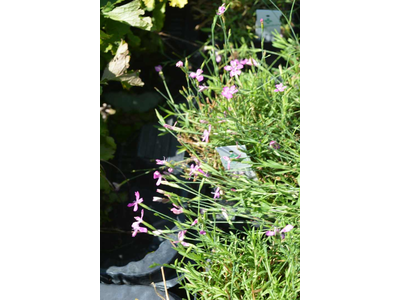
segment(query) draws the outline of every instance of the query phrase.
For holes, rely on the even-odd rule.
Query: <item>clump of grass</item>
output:
[[[287,39],[276,34],[274,45],[282,51],[278,53],[288,63],[276,67],[265,64],[265,57],[270,53],[244,44],[239,48],[230,47],[223,16],[215,16],[212,28],[212,35],[217,23],[225,32],[225,47],[219,50],[222,60],[217,63],[215,54],[205,58],[202,67],[204,79],[200,81],[189,73],[187,60],[182,68],[187,76],[187,84],[181,91],[188,102],[179,104],[175,103],[166,84],[168,108],[163,108],[164,116],[157,111],[162,134],[172,133],[181,144],[181,150],[190,154],[188,159],[179,163],[185,174],[183,180],[168,172],[164,173],[160,184],[184,189],[190,196],[184,197],[171,193],[164,195],[171,203],[182,210],[186,217],[186,223],[176,223],[180,233],[180,240],[173,241],[170,230],[155,231],[150,224],[144,223],[153,230],[153,234],[160,235],[172,241],[183,258],[176,261],[172,267],[185,276],[184,287],[188,294],[195,294],[203,299],[299,299],[299,237],[300,219],[299,215],[300,177],[300,67],[298,38]],[[236,170],[226,170],[215,148],[228,145],[246,145],[246,154],[250,159],[248,166],[256,173],[256,178],[250,179]],[[240,75],[231,76],[224,68],[234,59],[247,59],[252,64],[244,64]],[[223,88],[234,86],[239,90],[228,99],[222,95]],[[178,118],[175,125],[165,125],[165,119],[171,116]],[[295,228],[281,237],[280,231],[289,224]],[[206,186],[219,190],[220,195],[204,192]],[[178,165],[168,161],[161,169],[174,168]],[[272,236],[266,236],[266,231],[277,232]],[[151,209],[141,203],[144,208]]]

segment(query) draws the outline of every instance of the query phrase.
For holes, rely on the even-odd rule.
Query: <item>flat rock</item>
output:
[[[156,294],[155,288],[151,286],[131,285],[126,285],[104,284],[100,284],[100,300],[158,300],[162,299],[158,294],[165,298],[165,292],[158,289]],[[183,299],[169,292],[168,292],[169,298],[171,300],[180,300]]]

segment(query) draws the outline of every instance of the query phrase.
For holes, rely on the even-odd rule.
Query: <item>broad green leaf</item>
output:
[[[127,4],[117,7],[109,12],[103,12],[104,16],[117,21],[123,22],[135,27],[145,30],[150,30],[152,26],[152,22],[150,17],[140,17],[144,14],[144,10],[140,9],[140,0],[135,0]]]
[[[155,31],[161,31],[164,24],[165,16],[165,9],[166,3],[160,3],[156,5],[152,13],[152,17],[153,25],[152,30]]]

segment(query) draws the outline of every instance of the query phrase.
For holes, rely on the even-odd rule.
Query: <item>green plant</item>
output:
[[[175,103],[161,73],[167,92],[167,96],[160,92],[167,101],[169,108],[162,108],[163,116],[156,110],[161,126],[161,134],[173,134],[181,144],[180,151],[185,151],[190,155],[185,161],[177,163],[162,161],[162,169],[183,167],[185,180],[181,179],[170,173],[153,173],[158,184],[185,190],[190,196],[183,197],[171,192],[159,191],[163,196],[163,201],[172,204],[171,209],[175,214],[185,213],[186,220],[183,224],[156,211],[161,217],[173,221],[178,228],[178,238],[171,236],[172,229],[157,230],[150,224],[140,221],[151,229],[150,233],[171,240],[182,257],[170,266],[186,277],[183,286],[189,294],[195,294],[202,299],[298,299],[300,295],[299,271],[300,185],[300,64],[299,39],[296,35],[288,39],[275,33],[275,46],[282,50],[277,54],[287,62],[276,68],[266,64],[265,59],[270,52],[243,44],[236,48],[229,46],[230,35],[225,28],[226,17],[215,16],[211,28],[212,38],[217,24],[221,26],[224,38],[224,49],[216,49],[214,38],[210,49],[221,54],[221,61],[217,62],[215,55],[205,58],[200,68],[209,72],[189,72],[187,60],[181,68],[187,77],[187,84],[180,93],[186,97],[186,103]],[[221,157],[216,148],[226,146],[247,147],[240,156]],[[177,122],[173,125],[164,123],[169,116],[177,117]],[[215,193],[209,194],[204,187],[215,188]],[[235,163],[245,164],[244,168],[233,167]],[[143,208],[154,211],[144,203],[139,203]]]

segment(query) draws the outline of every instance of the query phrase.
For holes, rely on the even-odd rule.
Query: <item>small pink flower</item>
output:
[[[172,205],[175,207],[170,210],[175,214],[179,215],[179,214],[183,213],[183,208],[174,204]]]
[[[228,162],[227,165],[227,170],[230,170],[230,166],[231,160],[229,157],[225,156],[221,157]]]
[[[136,220],[137,221],[132,224],[133,231],[132,233],[132,237],[135,237],[137,233],[137,232],[146,233],[147,233],[147,228],[142,227],[138,226],[143,222],[144,211],[142,208],[141,213],[141,217],[135,217]]]
[[[266,234],[268,236],[272,236],[276,235],[277,231],[278,233],[278,228],[275,227],[273,231],[267,231]]]
[[[221,15],[225,12],[226,8],[225,7],[225,3],[223,3],[222,6],[221,5],[218,9],[217,15]]]
[[[201,168],[198,168],[198,171],[207,177],[211,176],[209,174],[204,172]]]
[[[197,73],[191,72],[189,76],[192,78],[196,78],[198,82],[201,82],[204,78],[201,74],[204,72],[200,69],[199,69],[195,72]]]
[[[221,60],[221,56],[217,54],[215,58],[215,59],[218,64]]]
[[[230,77],[234,77],[236,75],[240,75],[241,73],[240,69],[244,68],[243,67],[243,65],[236,59],[231,61],[230,62],[230,66],[225,66],[224,68],[226,71],[230,71]]]
[[[166,161],[164,156],[164,160],[162,160],[156,159],[156,164],[159,165],[164,165],[167,161],[167,159]]]
[[[251,58],[247,60],[246,65],[248,65],[253,66],[251,65],[258,66],[259,65],[256,60],[255,60],[252,58]]]
[[[196,225],[198,223],[198,219],[195,219],[191,225],[192,226]]]
[[[214,193],[214,198],[213,196],[214,199],[219,198],[220,198],[220,191],[219,193],[220,189],[219,187],[218,187],[215,192],[216,193],[212,192],[213,195]]]
[[[174,241],[173,243],[180,243],[185,247],[191,246],[192,244],[184,242],[185,234],[187,231],[188,230],[183,230],[178,233],[178,241]]]
[[[158,187],[161,183],[163,177],[160,173],[159,171],[155,171],[153,175],[153,179],[158,179],[158,182],[157,180],[156,184]]]
[[[202,92],[204,90],[209,88],[209,87],[205,85],[201,85],[200,87],[199,85],[199,92]]]
[[[238,90],[237,90],[235,85],[234,85],[230,87],[224,87],[222,92],[222,96],[228,99],[231,99],[232,98],[234,93],[238,92]]]
[[[130,207],[134,206],[133,210],[135,213],[138,209],[138,204],[139,204],[144,201],[143,200],[143,199],[139,197],[141,196],[140,195],[138,191],[136,193],[135,191],[136,201],[133,202],[128,204],[127,206]]]
[[[246,59],[240,60],[240,64],[245,65],[248,63],[248,59],[244,58]]]
[[[161,72],[162,70],[162,66],[160,65],[156,66],[155,67],[156,72]]]
[[[287,86],[283,86],[283,84],[281,83],[274,86],[277,88],[273,91],[276,92],[283,92],[284,90],[285,88],[286,90]]]
[[[290,225],[286,225],[280,232],[281,233],[292,231],[291,230],[295,227],[293,226],[289,224]]]
[[[201,235],[205,235],[207,233],[203,230],[199,230],[201,231],[199,232]]]
[[[208,123],[208,121],[204,120],[200,120],[200,123]]]
[[[271,147],[275,149],[279,149],[280,147],[280,146],[276,141],[272,141],[269,143],[270,147]]]
[[[261,17],[260,22],[262,25],[263,23],[263,19]]]
[[[207,131],[208,130],[204,130],[203,137],[202,136],[202,141],[208,143],[209,141],[209,137],[211,130],[211,125],[209,125],[209,130]]]
[[[233,188],[230,190],[234,192],[237,190]]]
[[[175,170],[172,168],[168,168],[168,172],[171,173]]]
[[[180,67],[179,68],[183,67],[183,62],[181,61],[179,61],[176,63],[176,67]]]

